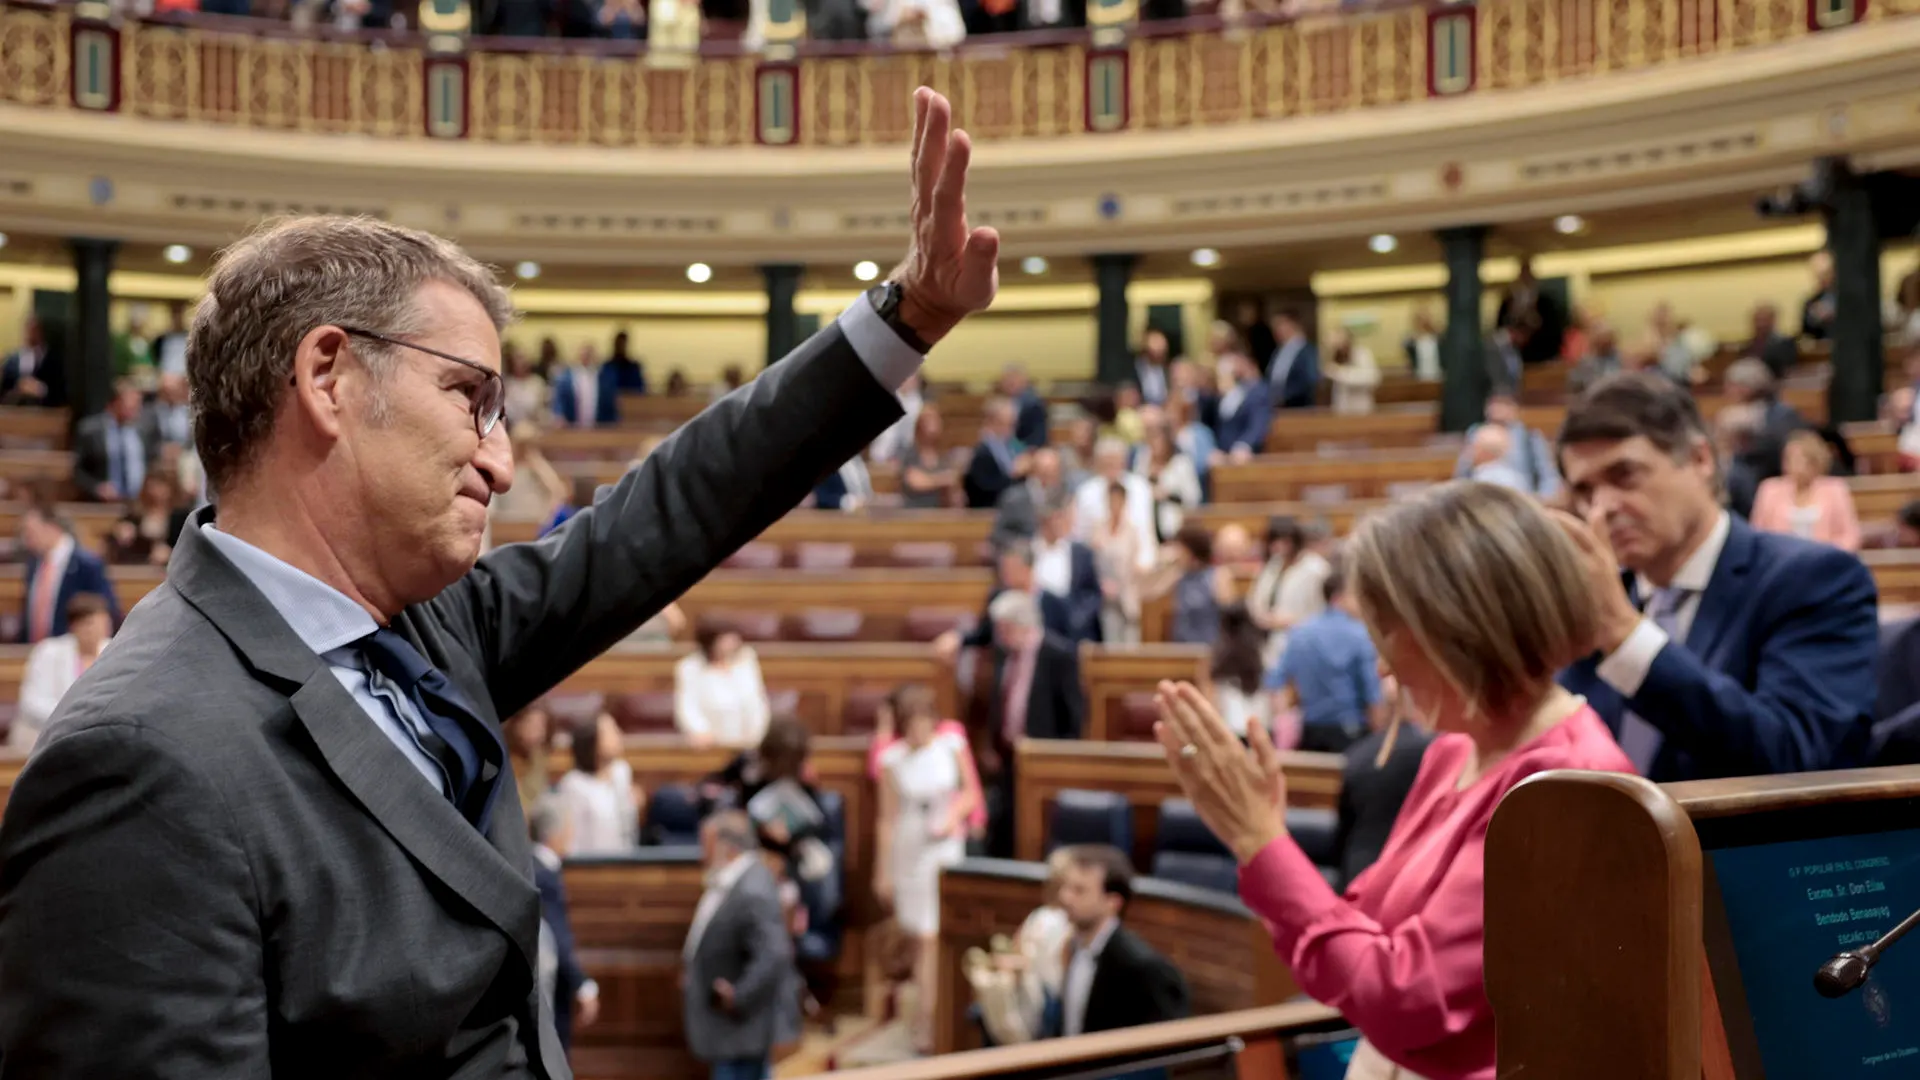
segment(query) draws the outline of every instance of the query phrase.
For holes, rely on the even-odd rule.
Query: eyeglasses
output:
[[[407,348],[464,366],[484,375],[483,381],[474,385],[468,396],[476,432],[484,440],[503,417],[505,410],[505,392],[504,381],[499,373],[478,363],[430,348],[355,327],[339,326],[348,335],[388,345]]]

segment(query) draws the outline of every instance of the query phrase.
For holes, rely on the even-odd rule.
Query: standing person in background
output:
[[[920,407],[911,434],[911,442],[898,456],[902,502],[905,507],[922,509],[964,506],[964,493],[961,486],[962,466],[959,451],[946,450],[942,444],[943,417],[936,406],[927,404]]]
[[[1187,511],[1198,508],[1203,501],[1199,475],[1193,462],[1177,445],[1165,414],[1157,410],[1144,419],[1145,441],[1134,456],[1133,472],[1146,478],[1153,486],[1155,534],[1162,540],[1170,540],[1179,532]]]
[[[1141,583],[1142,600],[1150,601],[1171,594],[1173,598],[1173,617],[1169,640],[1173,642],[1212,645],[1218,637],[1220,625],[1219,614],[1221,607],[1234,600],[1234,581],[1227,568],[1213,565],[1213,538],[1202,525],[1188,524],[1163,552],[1158,565]]]
[[[754,650],[744,643],[740,633],[703,619],[696,629],[696,648],[675,665],[675,720],[677,729],[697,745],[753,746],[764,736],[770,717],[769,699]]]
[[[883,779],[876,828],[875,897],[892,909],[896,923],[919,944],[916,971],[918,1016],[909,1023],[916,1047],[926,1053],[931,1046],[934,1009],[939,998],[936,979],[939,926],[939,878],[941,870],[964,859],[968,822],[984,801],[966,745],[937,738],[938,717],[923,701],[913,700],[899,718],[902,737],[882,752],[879,762]]]
[[[1429,309],[1423,305],[1414,311],[1411,321],[1411,328],[1403,343],[1409,366],[1416,378],[1426,382],[1438,382],[1441,377],[1439,346],[1439,334]]]
[[[68,632],[67,607],[77,595],[88,592],[104,598],[112,621],[117,624],[121,615],[104,560],[78,545],[68,525],[55,516],[54,508],[44,502],[30,502],[22,516],[21,541],[27,555],[22,577],[26,584],[21,610],[22,643],[31,644]]]
[[[24,323],[21,346],[0,361],[0,404],[53,407],[64,407],[67,402],[65,370],[59,355],[48,347],[41,320],[30,315]]]
[[[1261,300],[1255,298],[1244,298],[1236,304],[1232,320],[1220,320],[1237,339],[1244,342],[1246,354],[1256,359],[1256,364],[1264,371],[1266,363],[1274,354],[1279,345],[1269,319],[1263,317]]]
[[[1086,544],[1074,539],[1074,505],[1062,496],[1043,507],[1040,530],[1033,542],[1033,584],[1039,592],[1059,598],[1068,615],[1068,637],[1077,643],[1102,641],[1101,615],[1104,594],[1093,550]]]
[[[1126,486],[1116,481],[1108,483],[1108,511],[1106,519],[1087,537],[1096,561],[1102,600],[1101,613],[1101,640],[1111,646],[1136,645],[1140,639],[1139,549],[1140,539],[1137,532],[1126,519],[1125,510],[1128,494]]]
[[[641,361],[629,354],[630,337],[627,331],[621,329],[613,338],[611,352],[604,364],[605,369],[610,370],[615,393],[626,392],[645,394],[649,390],[645,369]]]
[[[1237,737],[1247,740],[1250,726],[1267,727],[1271,722],[1271,697],[1262,689],[1264,666],[1261,653],[1266,636],[1254,622],[1244,604],[1232,603],[1220,612],[1220,634],[1213,647],[1210,665],[1210,690],[1215,707]]]
[[[1832,545],[1848,552],[1859,552],[1862,542],[1861,528],[1851,492],[1844,478],[1829,475],[1833,455],[1819,433],[1804,429],[1788,437],[1783,455],[1784,475],[1760,482],[1749,521],[1756,530],[1787,534]]]
[[[1171,361],[1169,340],[1165,332],[1150,326],[1143,334],[1141,347],[1135,359],[1135,380],[1142,402],[1153,405],[1163,405],[1168,399],[1170,388],[1168,367]]]
[[[1325,557],[1313,548],[1314,531],[1289,516],[1270,517],[1266,535],[1267,559],[1247,595],[1248,612],[1256,624],[1268,634],[1262,651],[1263,669],[1273,667],[1284,649],[1287,631],[1325,610],[1324,586],[1333,569]]]
[[[1363,415],[1373,412],[1375,391],[1381,380],[1379,368],[1370,350],[1355,341],[1351,331],[1341,327],[1330,337],[1325,376],[1332,384],[1331,406],[1335,413],[1345,415]]]
[[[1216,371],[1218,386],[1214,431],[1216,448],[1209,463],[1210,468],[1216,468],[1228,462],[1244,462],[1262,451],[1274,418],[1270,385],[1261,378],[1252,359],[1236,352],[1229,352],[1220,357]]]
[[[584,428],[616,425],[619,419],[618,402],[618,375],[611,367],[597,363],[593,345],[582,344],[575,363],[565,367],[553,376],[551,400],[554,414],[563,426]]]
[[[1837,309],[1835,266],[1831,252],[1823,249],[1809,258],[1809,270],[1814,282],[1814,290],[1803,305],[1800,336],[1811,341],[1825,341],[1830,338]]]
[[[1591,652],[1564,672],[1564,682],[1606,720],[1639,770],[1655,782],[1856,767],[1868,751],[1878,655],[1877,595],[1873,578],[1856,556],[1826,545],[1754,530],[1721,507],[1716,458],[1691,393],[1650,374],[1621,374],[1594,386],[1569,406],[1559,450],[1575,515],[1562,521],[1579,544],[1601,621]]]
[[[1752,314],[1752,336],[1742,349],[1741,358],[1758,360],[1765,364],[1775,378],[1786,378],[1799,361],[1797,341],[1778,329],[1778,310],[1772,303],[1760,303],[1754,308]]]
[[[1024,449],[1030,450],[1049,444],[1049,420],[1047,403],[1033,386],[1024,368],[1017,364],[1008,364],[997,383],[997,391],[1014,405],[1016,413],[1012,435]]]
[[[1335,849],[1339,854],[1340,888],[1348,890],[1363,871],[1377,861],[1385,848],[1399,814],[1417,778],[1428,746],[1435,737],[1404,699],[1396,679],[1382,673],[1382,697],[1388,708],[1371,713],[1372,731],[1346,749],[1339,800]]]
[[[639,818],[645,802],[645,793],[633,780],[631,767],[622,755],[623,736],[611,715],[603,712],[574,723],[571,744],[573,766],[556,784],[555,791],[567,816],[567,828],[576,855],[618,855],[628,853],[637,843]]]
[[[1307,408],[1316,405],[1321,372],[1319,354],[1316,346],[1307,338],[1304,320],[1296,313],[1288,311],[1275,314],[1271,322],[1277,346],[1271,357],[1266,374],[1266,382],[1271,388],[1271,399],[1274,409]]]
[[[770,1060],[785,1009],[781,994],[793,986],[793,945],[783,914],[778,881],[758,856],[753,824],[742,811],[722,811],[709,817],[700,828],[707,885],[697,906],[682,953],[681,994],[684,1026],[692,1056],[709,1065],[711,1080],[770,1080]]]
[[[105,598],[93,593],[76,593],[66,605],[67,632],[42,639],[30,649],[23,670],[18,707],[8,733],[8,747],[23,754],[31,751],[65,694],[97,660],[112,634],[112,617]]]
[[[112,396],[103,412],[83,419],[75,426],[73,481],[84,497],[95,501],[113,503],[135,497],[156,451],[139,421],[142,407],[141,391],[133,381],[123,378],[114,383]]]
[[[503,372],[506,389],[506,417],[515,440],[519,439],[522,425],[535,422],[549,415],[551,389],[547,377],[510,342],[503,345]]]
[[[1031,471],[1032,457],[1016,434],[1016,409],[1012,400],[1002,397],[988,399],[983,408],[980,437],[963,478],[963,484],[968,508],[982,509],[994,507],[1002,494]]]
[[[164,380],[170,374],[185,380],[186,375],[186,361],[189,332],[188,314],[189,306],[184,300],[173,300],[168,304],[169,320],[169,330],[154,340],[152,352],[159,376]]]
[[[1377,725],[1387,706],[1382,698],[1378,674],[1378,656],[1366,626],[1360,621],[1355,594],[1348,587],[1347,574],[1336,559],[1324,584],[1325,610],[1291,630],[1283,654],[1266,679],[1266,688],[1278,694],[1277,712],[1299,710],[1302,732],[1299,747],[1303,750],[1341,754],[1370,728]]]
[[[1496,1063],[1495,1018],[1484,985],[1484,844],[1487,826],[1501,797],[1531,774],[1558,768],[1628,771],[1629,764],[1595,712],[1555,683],[1552,673],[1589,649],[1600,621],[1579,553],[1542,509],[1526,496],[1485,485],[1452,482],[1364,519],[1346,545],[1359,609],[1414,707],[1444,735],[1431,746],[1378,862],[1340,894],[1286,832],[1286,779],[1278,753],[1258,730],[1251,751],[1240,745],[1197,688],[1161,684],[1157,734],[1175,778],[1201,818],[1240,862],[1240,899],[1266,923],[1278,956],[1308,996],[1336,1005],[1363,1037],[1348,1069],[1347,1080],[1493,1080]]]
[[[1092,458],[1093,474],[1081,482],[1074,494],[1076,534],[1084,540],[1108,523],[1111,503],[1111,487],[1117,483],[1125,489],[1127,496],[1123,520],[1137,533],[1136,566],[1143,571],[1151,569],[1158,547],[1155,523],[1155,500],[1152,486],[1145,477],[1126,471],[1127,446],[1119,440],[1109,438],[1100,440],[1094,447]]]
[[[545,797],[528,812],[533,861],[532,874],[542,902],[538,965],[541,992],[548,997],[561,1047],[570,1052],[574,1028],[592,1026],[599,1013],[598,984],[583,971],[574,945],[562,872],[564,860],[573,853],[566,814],[556,800]]]
[[[1003,491],[996,503],[991,540],[997,546],[1004,546],[1011,542],[1029,540],[1038,532],[1041,507],[1051,500],[1071,491],[1064,476],[1060,451],[1052,447],[1042,447],[1031,452],[1029,473],[1024,479]]]

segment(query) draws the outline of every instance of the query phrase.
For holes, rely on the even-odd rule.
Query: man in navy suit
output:
[[[1596,654],[1564,672],[1561,681],[1600,712],[1644,775],[1659,782],[1852,767],[1864,763],[1875,701],[1878,642],[1876,584],[1858,557],[1837,548],[1784,535],[1757,532],[1721,508],[1715,454],[1690,392],[1655,374],[1623,373],[1599,381],[1569,407],[1560,442],[1560,460],[1575,516],[1561,513],[1562,523],[1581,547],[1600,613]]]
[[[1250,358],[1237,356],[1228,361],[1236,365],[1235,382],[1223,390],[1218,402],[1214,431],[1217,449],[1209,465],[1217,465],[1228,459],[1243,460],[1261,451],[1273,420],[1271,389]]]
[[[618,423],[618,398],[621,390],[618,370],[610,365],[584,363],[563,368],[555,377],[552,395],[552,408],[555,415],[566,427],[610,426]]]
[[[38,319],[30,316],[24,324],[22,345],[0,361],[0,404],[19,405],[63,406],[67,403],[64,370],[59,358],[48,346],[42,325]]]
[[[1099,642],[1102,638],[1100,615],[1103,604],[1103,590],[1091,548],[1073,539],[1075,509],[1072,501],[1060,494],[1043,506],[1039,530],[1033,544],[1032,576],[1035,587],[1043,597],[1042,614],[1045,622],[1049,600],[1058,600],[1064,609],[1064,627],[1047,626],[1074,642]]]
[[[1281,312],[1273,316],[1272,325],[1277,343],[1266,374],[1272,389],[1273,402],[1276,408],[1304,408],[1316,405],[1320,370],[1317,347],[1307,339],[1300,317],[1290,312]]]
[[[22,517],[21,540],[29,556],[23,570],[26,586],[21,615],[21,641],[29,644],[67,633],[67,607],[74,595],[84,592],[103,596],[115,626],[120,622],[120,610],[103,559],[79,546],[69,530],[55,516],[51,508],[37,502],[29,506]]]

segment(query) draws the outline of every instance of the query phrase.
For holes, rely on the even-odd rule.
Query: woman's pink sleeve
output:
[[[867,759],[867,769],[870,780],[878,782],[882,771],[881,758],[884,752],[895,740],[890,738],[884,739],[878,735],[871,737]]]
[[[1337,1009],[1375,1045],[1388,1052],[1426,1047],[1460,1032],[1489,1008],[1484,995],[1483,940],[1484,825],[1478,825],[1477,834],[1456,853],[1423,911],[1392,927],[1383,927],[1335,893],[1291,837],[1277,839],[1240,870],[1242,900],[1268,924],[1278,954],[1289,963],[1299,987],[1313,998]],[[1425,869],[1416,862],[1400,872],[1419,874]]]
[[[1830,515],[1834,520],[1832,544],[1844,550],[1855,553],[1860,552],[1863,542],[1862,531],[1852,495],[1844,480],[1837,478],[1829,478]]]
[[[959,744],[959,757],[965,771],[967,779],[973,789],[982,794],[968,818],[969,827],[982,830],[987,824],[987,811],[984,791],[965,726],[957,721],[944,721],[940,728],[941,733],[956,738]]]

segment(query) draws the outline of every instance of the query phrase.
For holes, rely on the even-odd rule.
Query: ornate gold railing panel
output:
[[[1920,13],[1920,0],[1503,0],[1392,8],[1295,22],[1226,24],[1177,35],[1139,29],[1111,44],[1082,36],[965,48],[951,55],[890,51],[777,58],[715,53],[679,68],[638,57],[556,51],[492,52],[482,40],[364,42],[213,26],[89,21],[70,7],[0,0],[0,103],[267,130],[414,139],[459,138],[498,143],[656,148],[785,145],[844,147],[902,142],[910,133],[909,91],[924,82],[952,97],[959,120],[979,140],[1002,140],[1229,125],[1324,114],[1468,93],[1509,90],[1636,70]]]

